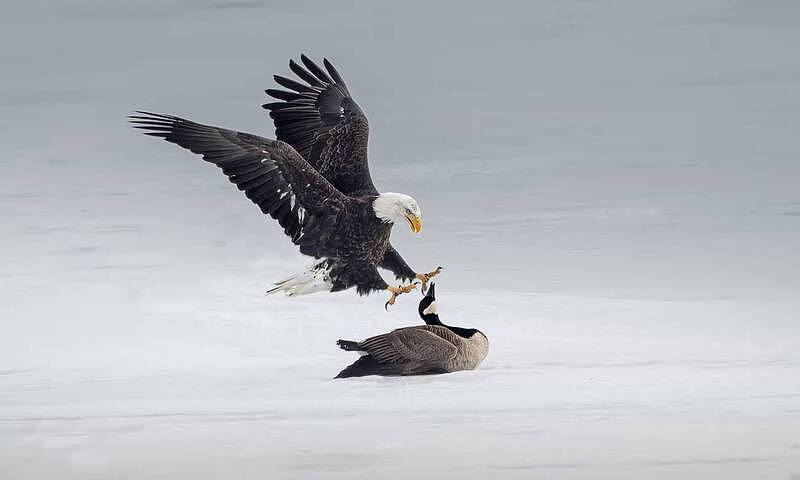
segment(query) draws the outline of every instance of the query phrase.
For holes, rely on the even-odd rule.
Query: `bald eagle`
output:
[[[275,81],[288,90],[267,89],[265,93],[279,101],[263,105],[274,121],[276,140],[197,123],[177,116],[138,111],[128,117],[134,127],[190,150],[217,166],[263,212],[277,221],[301,252],[315,259],[309,269],[276,284],[266,293],[283,292],[290,296],[322,291],[339,291],[355,287],[360,296],[383,289],[391,293],[386,306],[394,303],[397,296],[415,289],[416,283],[389,286],[378,273],[377,266],[392,271],[398,279],[406,282],[421,281],[423,292],[429,280],[441,271],[441,267],[427,273],[418,273],[409,266],[389,241],[392,224],[406,222],[415,234],[422,229],[420,206],[413,197],[399,193],[379,193],[372,182],[367,159],[368,123],[366,116],[354,100],[341,76],[327,59],[323,60],[324,70],[304,55],[300,55],[302,66],[290,59],[289,67],[303,83],[276,75]]]

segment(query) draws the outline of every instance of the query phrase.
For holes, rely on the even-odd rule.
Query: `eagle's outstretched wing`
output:
[[[142,112],[129,116],[135,127],[143,130],[149,135],[162,138],[203,156],[205,160],[218,166],[229,179],[233,183],[266,214],[277,220],[295,244],[299,245],[302,253],[320,258],[324,254],[320,249],[332,224],[337,222],[349,199],[339,191],[289,145],[281,141],[272,140],[253,135],[201,124],[175,116]]]
[[[323,60],[325,71],[304,55],[301,55],[302,66],[290,59],[289,67],[304,83],[280,76],[274,76],[275,81],[288,90],[267,89],[265,93],[281,101],[264,104],[275,124],[277,138],[291,145],[321,174],[345,195],[355,196],[377,194],[369,172],[367,154],[369,127],[367,118],[352,97],[340,75],[327,59]]]

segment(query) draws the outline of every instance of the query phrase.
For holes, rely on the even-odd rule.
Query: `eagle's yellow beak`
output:
[[[409,224],[410,228],[414,233],[418,233],[421,231],[422,227],[421,219],[413,214],[407,214],[405,217]]]

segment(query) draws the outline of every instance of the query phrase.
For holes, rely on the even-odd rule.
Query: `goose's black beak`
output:
[[[435,301],[435,283],[431,283],[430,287],[429,287],[427,292],[426,297],[430,297],[431,299]]]

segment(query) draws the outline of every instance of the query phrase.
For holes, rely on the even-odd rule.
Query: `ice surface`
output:
[[[793,2],[577,2],[363,5],[358,2],[297,3],[80,0],[72,3],[5,1],[0,22],[0,168],[0,478],[615,478],[794,478],[800,475],[800,244],[800,65],[797,60],[799,6]],[[264,218],[213,168],[174,146],[136,134],[123,116],[140,107],[261,134],[273,131],[260,107],[272,73],[285,73],[287,57],[304,52],[333,59],[370,118],[372,172],[380,189],[411,193],[420,201],[426,228],[419,237],[397,228],[392,241],[418,270],[446,266],[438,285],[443,320],[482,329],[490,337],[491,351],[481,370],[431,378],[330,380],[353,356],[336,348],[336,338],[359,338],[416,322],[417,296],[403,296],[387,315],[382,296],[359,298],[352,292],[292,299],[262,296],[268,284],[307,266],[270,220]]]

